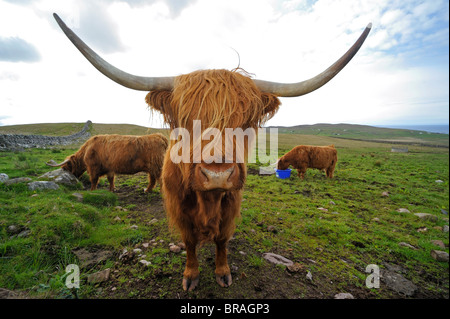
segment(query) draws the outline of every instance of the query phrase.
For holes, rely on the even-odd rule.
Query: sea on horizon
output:
[[[420,131],[423,131],[433,133],[449,134],[449,127],[448,123],[443,125],[374,125],[372,126],[384,128],[405,129]]]

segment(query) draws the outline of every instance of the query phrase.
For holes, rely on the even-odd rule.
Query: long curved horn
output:
[[[52,167],[59,167],[65,164],[70,160],[68,159],[66,159],[66,160],[58,164],[52,164],[48,162],[45,164]]]
[[[160,90],[173,90],[174,77],[145,77],[133,75],[125,72],[108,63],[97,54],[88,46],[70,29],[69,29],[56,13],[52,14],[60,27],[69,39],[85,57],[93,66],[110,79],[124,86],[132,89],[145,91]]]
[[[308,80],[296,83],[281,83],[259,80],[253,80],[255,84],[261,91],[283,97],[294,97],[307,94],[321,87],[329,81],[342,70],[358,51],[364,42],[372,27],[372,23],[369,23],[359,38],[351,48],[338,60],[323,72],[316,76]]]

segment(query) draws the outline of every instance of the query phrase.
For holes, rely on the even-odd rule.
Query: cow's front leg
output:
[[[191,291],[197,287],[199,280],[199,272],[198,268],[199,264],[197,259],[196,250],[197,242],[185,241],[187,257],[186,266],[183,275],[183,279],[182,283],[184,291]]]
[[[216,271],[215,269],[216,279],[217,283],[222,287],[229,287],[232,283],[232,278],[229,266],[227,260],[227,250],[226,246],[227,244],[227,240],[216,240],[216,257],[215,261],[216,265]]]

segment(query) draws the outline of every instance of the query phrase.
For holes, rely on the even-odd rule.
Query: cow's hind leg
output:
[[[227,240],[216,240],[216,257],[215,261],[216,265],[216,271],[215,269],[216,279],[217,283],[222,287],[229,287],[232,283],[232,278],[229,266],[227,260],[227,250],[226,246],[227,244]]]
[[[114,181],[115,179],[115,174],[113,173],[108,173],[107,176],[108,181],[110,186],[109,185],[109,189],[112,193],[114,191],[115,187]]]
[[[197,286],[199,282],[199,272],[198,268],[199,264],[197,259],[196,250],[197,243],[195,240],[194,242],[190,241],[185,241],[187,257],[186,266],[183,275],[183,279],[182,283],[184,291],[190,291],[194,290]]]
[[[97,189],[97,186],[99,179],[100,176],[94,173],[89,173],[90,177],[91,185],[91,191]]]
[[[143,190],[146,192],[150,192],[154,187],[156,183],[156,178],[150,174],[148,174],[149,185],[148,185],[147,189]]]

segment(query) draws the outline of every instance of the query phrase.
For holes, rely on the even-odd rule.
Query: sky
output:
[[[306,80],[320,73],[337,60],[357,39],[369,22],[373,24],[371,32],[357,55],[336,77],[320,89],[301,97],[281,98],[282,107],[266,126],[289,126],[320,123],[347,123],[373,125],[424,125],[449,123],[449,0],[158,0],[0,0],[0,125],[71,122],[124,123],[152,127],[163,127],[162,117],[156,112],[150,112],[144,100],[146,92],[133,90],[121,86],[101,74],[85,59],[60,30],[52,15],[55,11],[75,33],[108,62],[129,73],[145,76],[175,76],[201,69],[233,69],[240,66],[257,79],[288,83]]]

